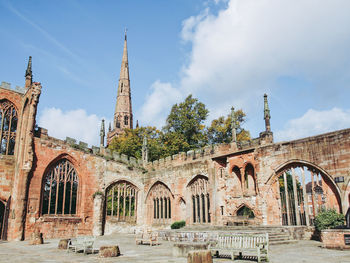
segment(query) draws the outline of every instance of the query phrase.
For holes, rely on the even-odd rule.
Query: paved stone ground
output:
[[[152,247],[144,245],[135,246],[134,236],[126,234],[115,234],[107,236],[98,237],[96,243],[97,248],[103,245],[110,245],[115,244],[119,245],[122,255],[116,258],[99,258],[97,254],[93,254],[85,255],[81,253],[76,254],[57,249],[58,239],[45,240],[45,244],[34,246],[28,245],[28,241],[18,242],[6,242],[0,243],[0,262],[6,262],[10,263],[15,262],[25,263],[48,262],[126,262],[134,263],[145,262],[159,263],[166,262],[178,262],[187,263],[187,258],[176,258],[172,256],[172,243],[163,241],[161,245]],[[350,263],[350,251],[344,251],[325,249],[321,248],[321,243],[316,241],[300,241],[293,244],[278,245],[270,247],[270,262],[275,263],[314,263]],[[221,258],[220,259],[214,258],[214,262],[233,262],[229,259]],[[235,262],[242,263],[247,263],[256,262],[256,260],[249,260],[235,260]]]

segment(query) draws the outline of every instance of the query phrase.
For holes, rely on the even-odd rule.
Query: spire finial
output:
[[[143,166],[145,167],[148,162],[148,144],[147,135],[144,135],[143,139],[142,154]]]
[[[271,119],[270,112],[268,104],[267,95],[265,92],[264,97],[264,115],[265,125],[266,131],[271,131],[270,122],[270,117]]]
[[[100,133],[100,146],[102,147],[104,146],[105,132],[105,128],[104,119],[102,119]]]
[[[125,42],[127,39],[127,30],[126,26],[124,30],[125,32]]]
[[[30,76],[28,77],[32,77],[32,58],[30,55],[29,58],[27,68],[25,73],[25,77]]]
[[[136,124],[136,128],[139,128],[139,123],[137,119]]]
[[[233,105],[231,108],[231,124],[232,138],[232,142],[236,142],[237,138],[236,137],[236,119]]]

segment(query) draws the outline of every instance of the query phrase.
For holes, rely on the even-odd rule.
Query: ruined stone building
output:
[[[162,228],[167,227],[174,221],[185,220],[187,225],[231,225],[240,215],[248,215],[250,225],[312,225],[315,216],[322,207],[333,208],[344,214],[349,206],[350,188],[350,129],[343,130],[287,142],[274,142],[270,126],[270,114],[266,95],[264,114],[266,128],[258,138],[245,142],[238,142],[233,138],[232,143],[206,147],[151,162],[147,162],[109,151],[103,145],[89,149],[85,143],[69,138],[62,140],[50,137],[47,130],[36,126],[36,114],[41,92],[46,89],[32,79],[32,63],[30,57],[26,71],[24,88],[11,89],[9,83],[3,82],[0,88],[0,205],[1,238],[9,240],[27,239],[35,229],[40,229],[45,238],[107,234],[116,229],[132,229],[145,226]],[[113,126],[108,130],[107,141],[119,135],[125,127],[133,128],[127,48],[125,40]],[[100,133],[103,140],[104,128]]]

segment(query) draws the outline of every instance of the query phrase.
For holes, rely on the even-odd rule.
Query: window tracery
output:
[[[2,100],[1,102],[0,100],[0,154],[9,155],[13,155],[14,151],[16,135],[17,128],[18,118],[17,112],[14,106],[10,101],[6,100]]]
[[[124,181],[120,181],[110,187],[107,191],[106,208],[107,216],[112,217],[118,221],[136,222],[137,200],[137,188],[132,184],[128,182]]]
[[[189,187],[191,192],[192,206],[192,213],[193,223],[209,223],[211,222],[210,213],[210,198],[208,190],[208,179],[203,177],[197,177],[197,179],[190,184]]]
[[[61,214],[76,214],[77,210],[78,187],[79,179],[76,171],[74,167],[67,159],[63,159],[58,161],[55,165],[51,167],[44,177],[43,184],[42,214],[58,215]]]
[[[171,203],[172,195],[170,191],[166,186],[161,183],[157,183],[156,185],[152,187],[149,198],[154,201],[150,201],[153,207],[153,223],[160,224],[164,223],[168,223],[171,219]]]

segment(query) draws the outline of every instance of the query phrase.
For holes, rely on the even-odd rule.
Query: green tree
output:
[[[209,112],[206,108],[204,104],[198,101],[198,99],[192,97],[190,94],[182,103],[173,105],[173,106],[169,115],[166,122],[166,126],[162,128],[165,134],[166,134],[164,143],[169,143],[174,149],[174,143],[170,143],[171,140],[175,138],[177,141],[183,140],[181,148],[185,150],[188,144],[188,149],[192,149],[204,146],[207,142],[204,123],[207,117]]]
[[[141,127],[133,129],[125,129],[123,134],[121,136],[113,138],[111,142],[108,147],[109,149],[140,159],[142,158],[142,153],[143,137],[147,135],[148,141],[148,155],[149,161],[156,160],[163,157],[164,153],[163,144],[162,146],[161,140],[162,132],[158,130],[154,127]]]
[[[215,119],[211,122],[211,126],[207,130],[207,134],[208,140],[210,144],[223,143],[228,143],[232,141],[232,131],[231,122],[232,118],[229,114],[226,118],[222,116],[217,119]],[[235,111],[234,112],[234,116],[236,121],[235,125],[236,127],[237,141],[245,141],[250,140],[250,132],[242,128],[242,124],[246,121],[246,114],[240,109]]]

